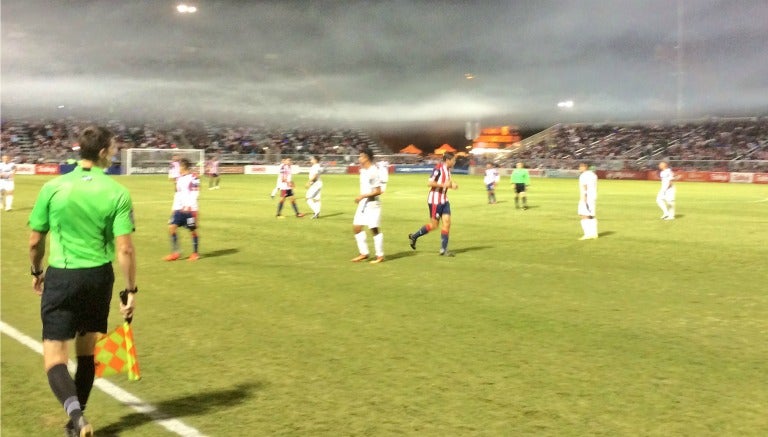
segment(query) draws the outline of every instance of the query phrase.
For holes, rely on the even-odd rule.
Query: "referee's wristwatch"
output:
[[[41,276],[44,272],[44,270],[43,269],[39,270],[35,270],[33,265],[30,268],[30,272],[32,276],[37,277]]]

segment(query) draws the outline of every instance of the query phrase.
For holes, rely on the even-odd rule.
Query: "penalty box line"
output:
[[[168,417],[153,406],[118,386],[104,379],[95,379],[94,385],[106,394],[137,412],[149,416],[153,422],[170,432],[179,436],[186,437],[206,437],[200,431],[184,423],[180,420]],[[0,320],[0,332],[7,335],[42,356],[43,348],[41,343],[22,333],[16,329],[4,322]],[[74,362],[71,359],[68,364],[70,372],[74,373],[76,367]]]

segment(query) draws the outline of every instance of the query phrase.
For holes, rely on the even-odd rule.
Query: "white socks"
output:
[[[373,237],[375,252],[376,256],[379,257],[383,257],[384,255],[383,244],[383,233],[379,233]]]
[[[668,209],[666,201],[660,198],[656,200],[659,207],[660,207],[663,213],[663,216],[668,216],[670,213]]]
[[[321,205],[320,201],[315,201],[314,199],[308,198],[306,200],[308,205],[315,215],[320,213],[320,205]]]
[[[584,233],[584,237],[596,237],[598,234],[598,227],[597,218],[591,219],[581,219],[581,225]]]
[[[5,198],[5,209],[7,210],[11,210],[12,208],[13,199],[13,195],[6,195]]]
[[[357,243],[359,253],[362,255],[366,255],[366,257],[369,253],[369,251],[368,246],[366,240],[366,235],[365,231],[362,231],[356,234],[355,235],[355,239]]]

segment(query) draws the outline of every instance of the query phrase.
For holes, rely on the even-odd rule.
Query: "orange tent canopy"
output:
[[[400,150],[399,153],[410,154],[423,154],[422,150],[412,144],[411,144],[406,147]]]
[[[436,154],[443,154],[447,152],[456,152],[456,149],[446,143],[442,145],[433,152]]]

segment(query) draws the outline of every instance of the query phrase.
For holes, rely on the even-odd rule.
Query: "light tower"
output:
[[[176,11],[181,14],[193,14],[197,12],[197,7],[194,5],[186,3],[179,3],[176,7]]]

